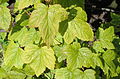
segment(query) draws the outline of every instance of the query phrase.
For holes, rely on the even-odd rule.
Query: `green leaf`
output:
[[[47,78],[48,79],[53,79],[54,77],[55,70],[51,70],[51,71],[45,74],[45,75]]]
[[[7,34],[6,32],[0,32],[0,39],[4,40]]]
[[[9,77],[7,78],[14,79],[25,79],[26,75],[22,73],[15,71],[9,71],[8,74]]]
[[[66,10],[59,5],[58,4],[54,5],[50,5],[49,7],[43,4],[40,4],[37,9],[33,11],[30,17],[29,22],[29,26],[32,27],[39,27],[40,33],[42,33],[42,38],[45,43],[49,46],[53,43],[54,38],[58,31],[59,26],[59,22],[60,22],[65,19],[66,19],[68,12],[67,14]]]
[[[97,54],[99,52],[104,52],[104,50],[100,41],[95,41],[93,45],[93,49],[96,50]]]
[[[48,48],[45,46],[41,48],[37,47],[39,46],[33,45],[29,45],[25,47],[25,52],[23,56],[23,59],[25,63],[28,63],[35,72],[36,75],[38,76],[44,72],[46,67],[50,69],[54,69],[55,62],[56,60],[55,61],[54,51],[50,48]]]
[[[26,20],[25,20],[19,25],[23,26],[27,26],[29,21],[28,19]]]
[[[119,75],[120,73],[120,66],[118,66],[116,70]]]
[[[66,68],[60,68],[62,69],[57,69],[55,74],[55,78],[58,79],[95,79],[95,71],[90,69],[85,70],[84,72],[78,69],[76,69],[72,71]]]
[[[0,4],[3,3],[7,2],[9,0],[0,0]]]
[[[6,72],[3,68],[0,68],[0,79],[25,79],[26,75],[22,73],[15,71],[10,71]]]
[[[112,27],[110,27],[104,30],[101,28],[99,28],[99,33],[100,31],[99,35],[100,43],[101,43],[103,48],[111,49],[115,49],[114,45],[112,44],[114,33],[114,28]]]
[[[11,40],[4,55],[4,67],[8,70],[9,70],[14,66],[17,68],[21,69],[23,65],[22,56],[22,55],[24,51],[20,48],[18,44],[17,44],[12,41]]]
[[[66,48],[66,46],[61,46],[63,47],[58,46],[54,46],[54,51],[56,55],[58,58],[58,62],[62,62],[61,61],[66,59],[67,58],[65,50]]]
[[[7,72],[2,68],[0,68],[0,78],[6,78],[7,76]]]
[[[35,29],[34,28],[30,28],[28,32],[28,29],[25,27],[23,27],[20,31],[13,33],[10,37],[9,35],[9,40],[19,41],[17,42],[22,46],[26,46],[31,43],[33,43],[36,39],[37,33]],[[37,38],[39,38],[38,36]]]
[[[99,56],[101,55],[98,54],[93,54],[92,60],[90,61],[94,62],[90,65],[94,68],[97,66],[101,68],[102,70],[103,68],[103,64]]]
[[[76,37],[82,40],[87,41],[93,41],[93,33],[92,29],[88,23],[80,19],[76,18],[74,19],[68,23],[68,28],[66,32],[65,31],[64,40],[67,42],[65,43],[69,43],[68,44],[72,42],[75,37]]]
[[[100,41],[101,43],[103,48],[111,49],[115,49],[115,48],[112,42],[106,40],[102,40]]]
[[[95,76],[95,71],[91,69],[88,69],[83,72],[83,77],[81,78],[86,79],[96,79]]]
[[[113,13],[111,13],[111,15],[112,21],[110,23],[115,26],[120,25],[119,20],[120,22],[120,15]]]
[[[24,72],[26,75],[33,76],[35,73],[30,66],[31,65],[26,65],[23,70],[24,70]]]
[[[23,27],[21,30],[16,32],[11,35],[9,35],[8,39],[10,40],[19,41],[17,40],[22,40],[22,39],[24,36],[28,31],[26,27]],[[24,39],[24,41],[25,41],[25,40]]]
[[[114,32],[114,26],[113,28],[112,26],[104,30],[101,28],[100,29],[100,37],[99,37],[101,41],[102,39],[105,40],[112,41],[113,40]]]
[[[115,72],[116,74],[116,67],[113,61],[114,60],[116,55],[115,56],[115,52],[111,50],[107,50],[103,55],[103,58],[105,62],[105,65],[104,70],[107,75],[109,72],[108,70],[110,70],[112,74],[113,72],[115,75],[116,76]],[[113,76],[114,76],[114,75],[113,74]]]
[[[16,0],[15,5],[15,9],[16,9],[20,10],[30,6],[31,5],[38,3],[40,3],[40,0]]]
[[[87,21],[87,15],[85,11],[80,7],[76,7],[73,9],[77,10],[77,12],[75,18],[82,19],[80,20]]]
[[[55,42],[53,43],[57,44],[58,42],[58,44],[63,43],[63,39],[61,38],[63,38],[61,34],[59,33],[58,33],[55,38]]]
[[[85,48],[80,48],[76,45],[75,45],[68,46],[68,49],[66,49],[67,57],[67,66],[69,69],[82,68],[82,66],[86,67],[90,67],[93,63],[92,59],[93,55],[91,51],[92,50],[88,50],[90,49],[83,47]]]
[[[11,16],[8,8],[4,6],[0,6],[0,29],[3,29],[7,31],[9,27],[11,20]]]

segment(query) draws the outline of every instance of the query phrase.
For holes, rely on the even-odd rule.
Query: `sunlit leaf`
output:
[[[95,52],[104,52],[104,50],[100,41],[95,41],[93,45],[93,49],[97,51]]]
[[[8,74],[8,78],[13,79],[25,79],[26,75],[22,73],[15,71],[9,71]]]
[[[43,4],[40,4],[37,9],[33,11],[30,17],[29,22],[29,26],[32,27],[39,27],[39,29],[42,34],[42,38],[43,40],[48,46],[52,44],[55,36],[57,34],[59,26],[59,22],[60,22],[66,18],[68,13],[67,14],[66,10],[59,5],[58,4],[54,5],[50,5],[49,7]]]
[[[79,48],[81,47],[75,44],[72,45],[69,45],[65,51],[67,55],[67,67],[71,69],[79,68],[83,67],[81,66],[87,67],[91,66],[93,64],[93,60],[92,59],[93,55],[91,51],[92,50],[90,50],[87,48]]]
[[[2,78],[6,78],[7,76],[7,72],[2,68],[0,68],[0,79]]]
[[[15,5],[15,9],[19,9],[17,10],[23,9],[30,6],[31,5],[38,3],[40,3],[40,0],[16,0]]]
[[[3,29],[7,31],[9,27],[11,20],[11,16],[9,11],[10,11],[7,7],[3,6],[0,6],[0,29]]]
[[[68,23],[68,27],[66,32],[65,33],[64,38],[65,40],[68,44],[72,42],[75,37],[76,37],[82,40],[87,41],[93,41],[93,32],[89,24],[86,22],[80,19],[76,18],[74,19]]]
[[[37,47],[39,46],[34,45],[30,45],[25,48],[25,52],[23,56],[23,59],[25,63],[29,63],[29,64],[33,70],[34,70],[36,75],[38,76],[45,71],[46,67],[50,69],[54,69],[55,61],[54,51],[50,48],[48,48],[45,46],[41,48]]]
[[[22,57],[22,55],[24,51],[20,48],[18,44],[13,42],[14,41],[11,41],[8,46],[6,51],[4,55],[4,67],[8,70],[9,70],[14,66],[18,68],[22,68],[23,64]]]
[[[111,49],[115,49],[115,48],[112,42],[113,40],[114,32],[114,28],[112,27],[110,27],[104,30],[101,28],[99,28],[99,36],[100,42],[103,48]]]
[[[26,46],[31,43],[32,43],[36,40],[37,33],[35,29],[34,28],[30,28],[29,30],[25,27],[24,27],[19,31],[14,33],[10,36],[9,37],[10,40],[18,41],[18,43],[22,46]],[[40,39],[40,37],[37,37],[38,38]]]
[[[58,79],[95,79],[95,71],[90,69],[84,71],[84,72],[78,69],[76,69],[72,71],[66,68],[60,68],[62,69],[57,69],[55,74],[55,78]]]
[[[116,67],[113,61],[114,60],[116,55],[115,56],[115,52],[111,50],[107,50],[103,55],[103,59],[105,60],[105,68],[104,66],[105,74],[106,72],[108,75],[110,69],[111,73],[114,73],[113,76],[116,76]],[[111,74],[111,76],[112,76],[112,75]]]

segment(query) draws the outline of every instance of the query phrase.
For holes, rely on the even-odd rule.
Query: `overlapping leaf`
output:
[[[35,3],[40,3],[40,0],[16,0],[15,7],[15,8],[19,10],[22,9],[23,9],[29,6],[34,4]]]
[[[76,69],[72,71],[66,68],[60,68],[62,69],[57,69],[55,74],[55,78],[58,79],[95,79],[95,71],[90,69],[84,71],[84,72],[78,69]]]
[[[100,42],[103,48],[112,49],[114,49],[114,45],[112,44],[114,33],[114,28],[112,27],[110,27],[104,30],[101,28],[99,28],[99,33],[100,31],[99,36]]]
[[[83,8],[77,7],[78,8],[74,8],[71,12],[70,10],[70,16],[74,18],[72,20],[68,22],[68,27],[64,35],[64,38],[65,42],[69,44],[70,43],[74,40],[72,39],[76,39],[74,38],[76,37],[82,40],[87,41],[93,41],[93,33],[92,29],[88,23],[86,22],[87,18],[86,13],[81,9]]]
[[[8,46],[6,51],[4,55],[4,64],[3,64],[6,69],[9,70],[14,66],[17,68],[22,68],[23,64],[22,57],[22,55],[24,51],[20,48],[18,44],[17,44],[12,41],[11,41]]]
[[[65,49],[67,56],[67,66],[69,69],[82,68],[82,66],[86,67],[90,67],[90,66],[94,68],[97,66],[101,67],[102,69],[103,67],[102,63],[99,57],[99,55],[92,53],[90,49],[83,47],[84,48],[79,48],[81,47],[75,44],[72,45],[70,45],[66,48],[68,49]]]
[[[55,61],[54,51],[50,48],[45,47],[47,46],[40,48],[38,46],[34,45],[30,45],[25,48],[25,52],[23,56],[23,59],[25,63],[29,63],[31,67],[35,72],[36,75],[38,76],[45,71],[46,67],[50,69],[54,69]]]
[[[55,4],[57,5],[53,5],[49,6],[49,7],[43,4],[40,4],[37,9],[33,11],[30,17],[29,22],[29,26],[32,27],[39,27],[39,29],[42,34],[43,41],[49,46],[50,45],[53,43],[54,38],[58,31],[59,26],[59,22],[60,22],[66,18],[68,13],[67,14],[66,10],[59,5]]]
[[[7,77],[7,72],[2,68],[0,68],[0,79]]]
[[[56,46],[54,48],[55,53],[58,58],[58,62],[62,62],[61,61],[66,59],[67,58],[66,53],[64,49],[65,49],[65,46],[62,47]]]
[[[105,74],[106,72],[108,75],[109,71],[110,70],[112,74],[111,76],[116,76],[117,75],[116,72],[116,67],[113,61],[114,60],[116,55],[115,56],[115,52],[111,50],[107,50],[103,55],[103,59],[105,60],[105,68],[104,66]]]
[[[0,29],[3,29],[7,31],[9,27],[11,19],[11,16],[8,8],[4,6],[1,6],[0,4]]]
[[[0,79],[23,79],[27,76],[25,74],[15,71],[7,71],[9,72],[6,71],[2,68],[0,68]]]
[[[81,48],[77,50],[72,49],[74,50],[71,50],[69,54],[68,53],[67,64],[68,68],[72,69],[77,68],[81,68],[82,66],[87,67],[88,67],[93,63],[91,62],[92,56],[92,52],[87,48]]]
[[[95,41],[93,45],[93,49],[97,51],[95,52],[104,52],[104,50],[100,41]]]
[[[39,37],[40,35],[37,37],[37,33],[38,34],[34,28],[30,28],[28,32],[28,29],[25,27],[23,27],[20,31],[13,33],[10,37],[9,35],[9,40],[11,40],[18,41],[18,42],[21,46],[25,46],[29,44],[34,42],[36,40],[36,36],[38,40],[39,39],[41,38]]]

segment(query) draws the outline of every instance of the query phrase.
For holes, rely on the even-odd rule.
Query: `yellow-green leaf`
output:
[[[18,68],[22,68],[23,64],[22,57],[22,55],[24,51],[20,48],[18,44],[17,44],[12,41],[11,41],[8,46],[6,51],[4,55],[4,64],[3,64],[6,69],[9,70],[14,66]]]
[[[92,29],[88,23],[78,18],[76,18],[74,19],[68,23],[68,27],[66,32],[65,33],[64,38],[65,42],[69,44],[70,43],[74,40],[72,39],[76,39],[74,38],[76,37],[82,40],[87,41],[93,41],[93,37],[94,37]]]
[[[30,17],[29,22],[29,26],[32,27],[39,27],[40,34],[41,32],[42,34],[42,38],[45,43],[49,46],[52,44],[53,44],[53,42],[54,38],[58,31],[59,26],[59,22],[60,22],[66,18],[68,13],[67,14],[66,10],[59,5],[58,4],[54,5],[50,5],[49,7],[43,4],[39,4],[39,5],[36,10],[33,11]]]
[[[114,38],[113,35],[114,37],[114,28],[112,26],[108,28],[104,30],[105,29],[99,28],[99,36],[100,42],[103,48],[111,49],[115,49],[115,48],[112,42]]]
[[[48,48],[45,46],[41,48],[37,47],[39,46],[33,45],[27,45],[29,46],[25,47],[25,52],[23,56],[23,59],[25,63],[28,63],[35,72],[36,75],[38,76],[44,72],[46,68],[46,67],[50,69],[54,69],[56,58],[55,60],[54,51],[53,52],[52,48]]]
[[[40,0],[16,0],[15,7],[15,9],[19,9],[17,10],[23,9],[30,6],[31,5],[38,3],[40,3]]]
[[[7,31],[9,27],[11,19],[11,16],[9,11],[10,11],[7,7],[3,6],[0,6],[0,29],[3,29]]]
[[[31,43],[32,43],[36,40],[36,36],[38,40],[39,39],[41,38],[37,36],[37,32],[34,28],[30,28],[29,30],[25,27],[24,26],[21,30],[16,32],[11,35],[9,35],[9,40],[19,41],[17,42],[22,46],[26,46]],[[40,36],[40,35],[39,34],[39,36]]]
[[[95,79],[95,71],[91,69],[88,69],[84,71],[84,72],[78,69],[72,70],[72,71],[66,68],[60,68],[62,69],[57,69],[55,73],[55,78],[58,79]]]

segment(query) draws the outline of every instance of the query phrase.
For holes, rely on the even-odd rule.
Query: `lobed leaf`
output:
[[[46,68],[46,67],[50,69],[54,69],[55,62],[56,60],[55,59],[54,52],[51,48],[47,48],[46,46],[39,48],[38,46],[34,45],[30,44],[32,45],[27,45],[29,46],[25,47],[25,52],[23,56],[23,59],[25,63],[28,63],[35,72],[36,75],[38,76],[44,72]]]
[[[5,68],[5,69],[9,70],[14,66],[19,69],[21,69],[23,65],[24,64],[22,59],[22,55],[24,51],[20,48],[18,44],[13,42],[14,41],[10,41],[10,42],[4,55],[4,64],[3,64]]]
[[[59,5],[58,4],[54,5],[52,5],[48,7],[46,5],[42,4],[40,4],[37,9],[33,11],[30,17],[29,22],[29,26],[32,27],[39,27],[39,30],[42,34],[42,38],[45,43],[49,46],[52,44],[53,44],[53,40],[54,40],[56,34],[57,34],[59,26],[59,22],[60,22],[66,18],[67,17],[67,13],[66,10]]]

